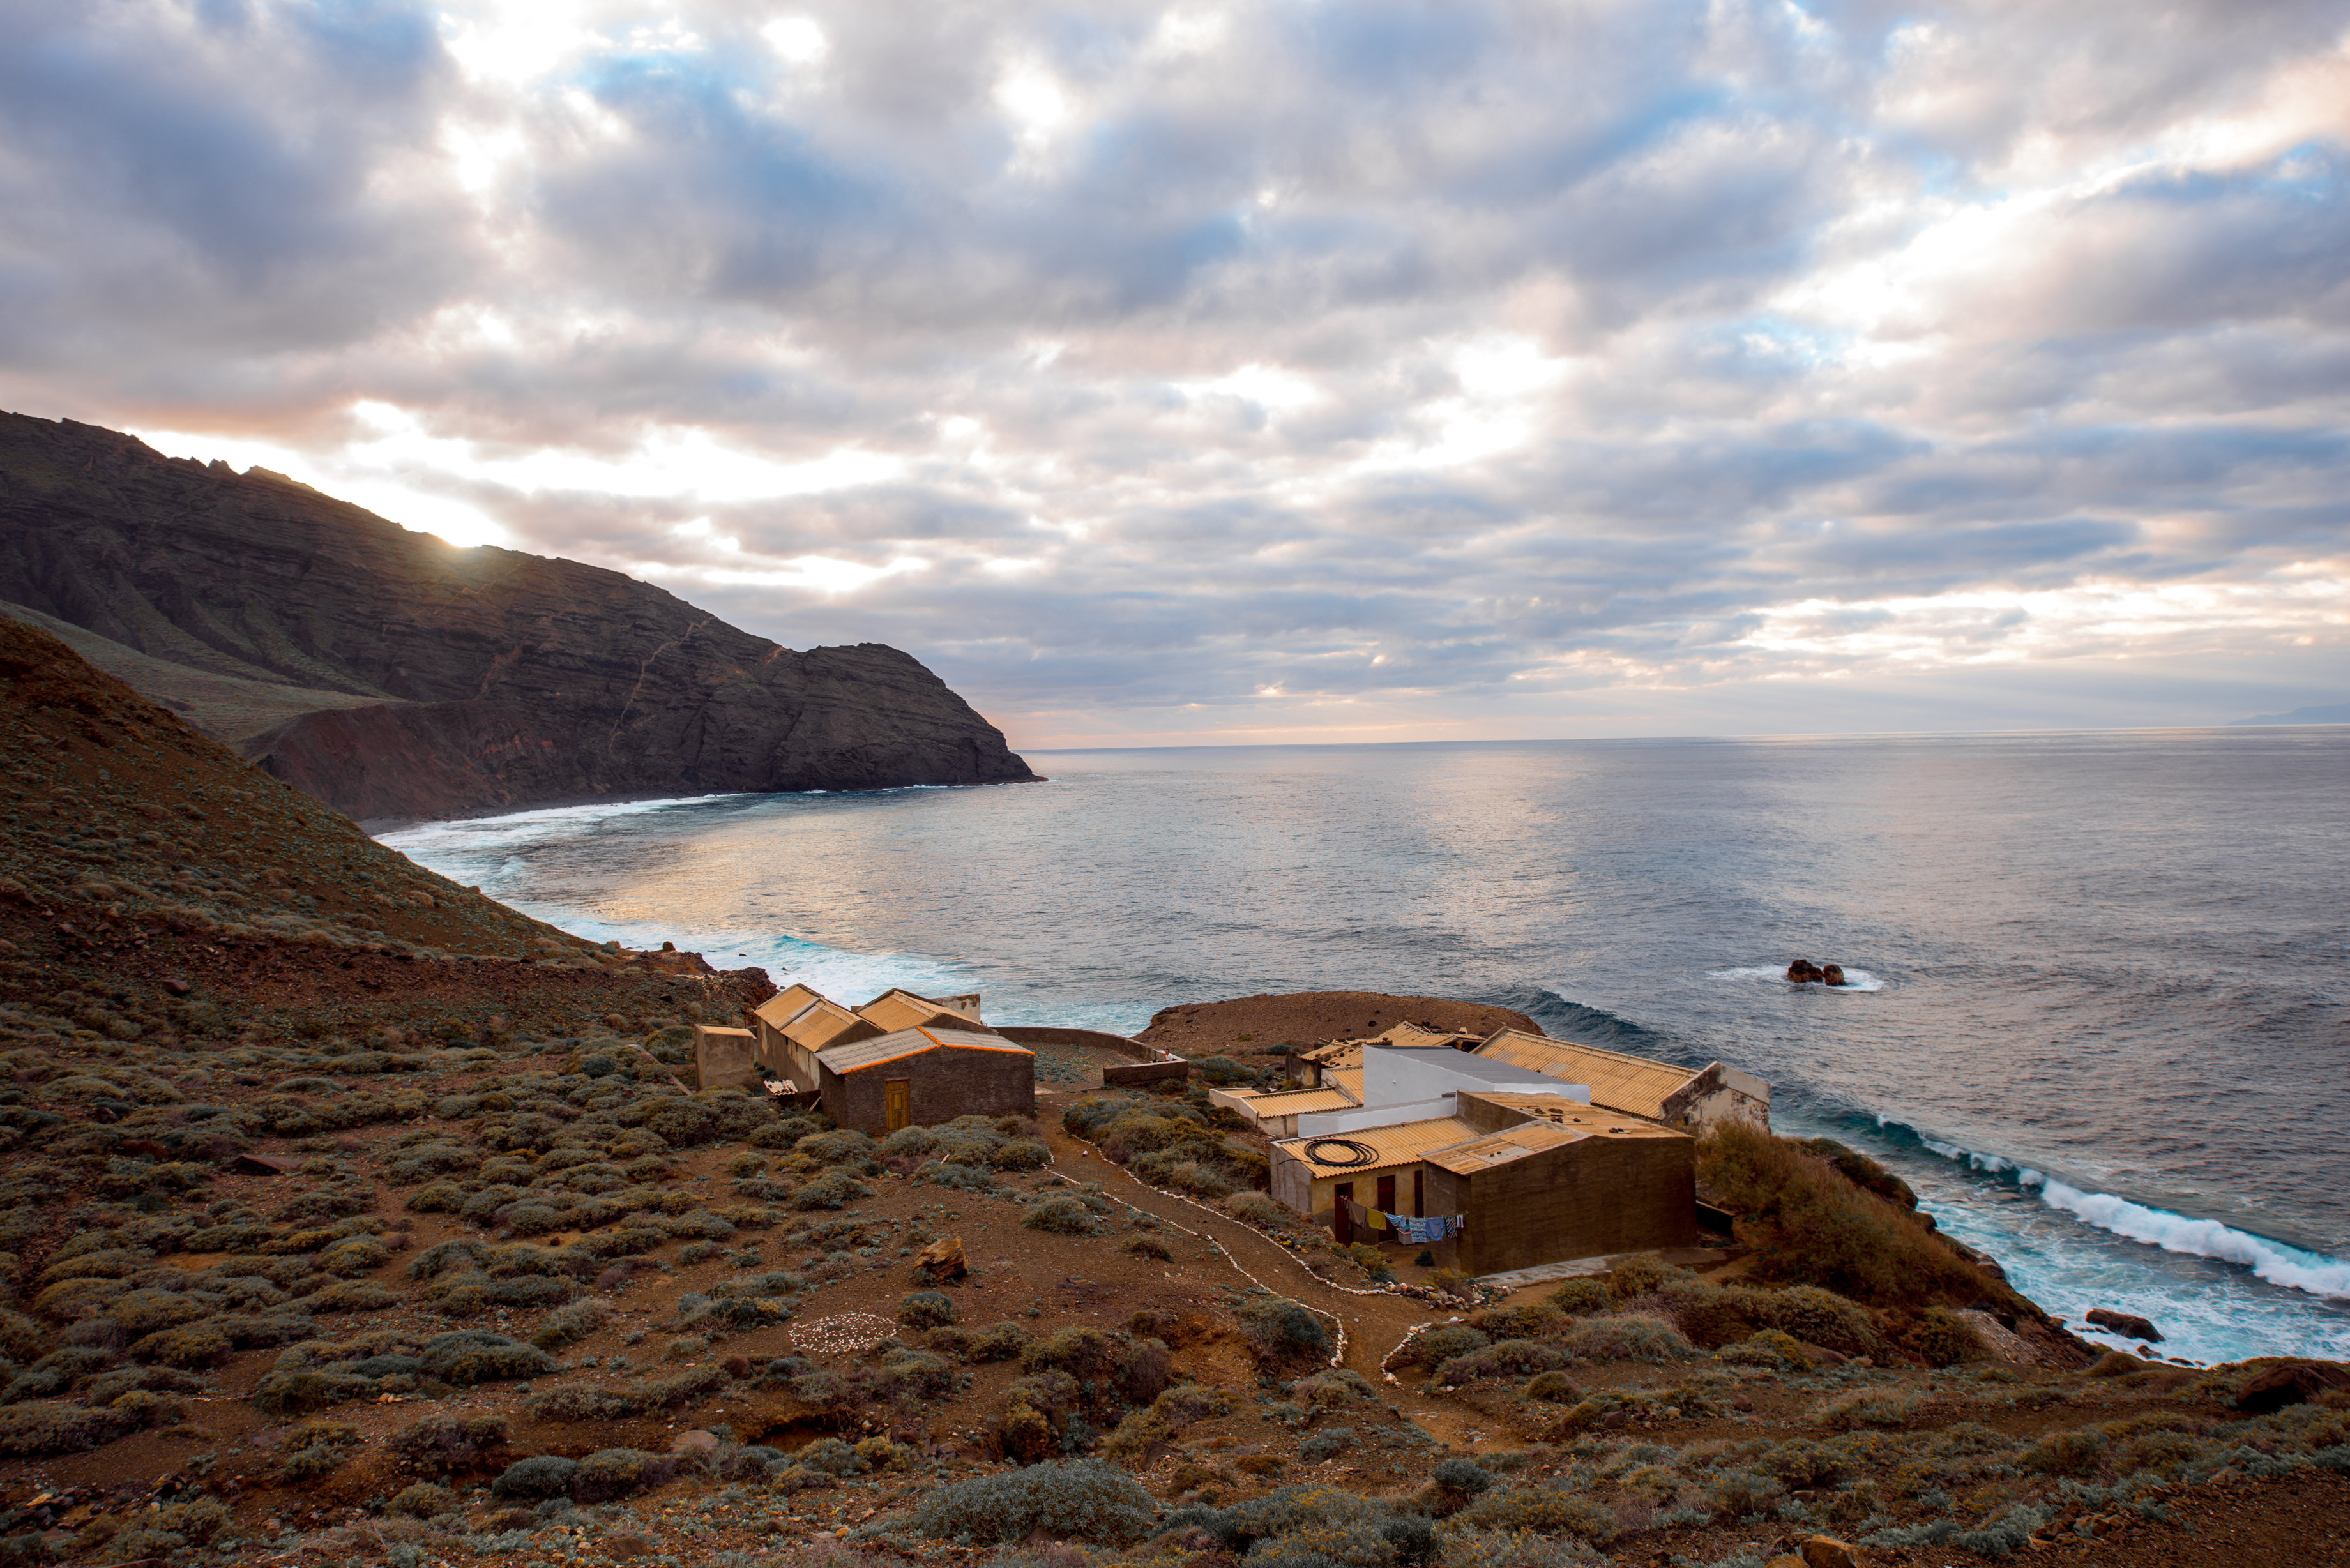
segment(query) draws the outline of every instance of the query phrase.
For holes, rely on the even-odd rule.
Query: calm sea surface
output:
[[[1832,1133],[1894,1165],[1952,1232],[1997,1254],[2027,1293],[2072,1319],[2101,1303],[2148,1315],[2171,1336],[2165,1350],[2200,1359],[2293,1351],[2350,1355],[2350,727],[1982,736],[1149,750],[1032,753],[1049,785],[709,799],[550,811],[409,829],[385,840],[452,877],[582,934],[702,947],[722,965],[757,961],[856,1002],[889,985],[986,992],[991,1021],[1086,1023],[1133,1031],[1167,1004],[1264,992],[1350,988],[1480,999],[1523,1008],[1555,1034],[1700,1065],[1717,1058],[1770,1079],[1781,1131]],[[1790,987],[1779,977],[1791,957],[1842,962],[1859,988]]]

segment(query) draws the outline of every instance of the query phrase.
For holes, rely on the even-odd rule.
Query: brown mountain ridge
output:
[[[573,800],[721,793],[1030,782],[1035,777],[994,728],[913,657],[878,643],[795,651],[739,629],[659,588],[602,568],[491,546],[458,548],[267,471],[167,458],[130,436],[94,426],[0,413],[0,612],[70,637],[80,652],[316,798],[362,822],[434,817]]]

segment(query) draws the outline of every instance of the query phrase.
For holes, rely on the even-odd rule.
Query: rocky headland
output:
[[[306,793],[361,822],[439,817],[564,801],[705,794],[1029,782],[1035,777],[997,731],[913,657],[878,643],[795,651],[733,627],[660,589],[605,569],[489,546],[458,548],[266,471],[163,457],[133,437],[94,426],[0,413],[0,598],[8,613],[73,639],[79,652]]]

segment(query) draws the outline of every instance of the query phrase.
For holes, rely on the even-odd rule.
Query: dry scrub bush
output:
[[[1721,1124],[1700,1139],[1698,1180],[1717,1200],[1741,1214],[1740,1237],[1758,1248],[1752,1272],[1759,1281],[1810,1283],[1871,1305],[1909,1305],[1923,1302],[1970,1303],[1992,1284],[1904,1208],[1854,1185],[1828,1160],[1741,1120]]]
[[[1020,1541],[1035,1534],[1120,1543],[1139,1540],[1152,1526],[1155,1510],[1148,1494],[1126,1471],[1095,1459],[1065,1463],[1042,1463],[1006,1474],[978,1477],[931,1493],[914,1509],[911,1523],[916,1532],[932,1538],[988,1543]]]

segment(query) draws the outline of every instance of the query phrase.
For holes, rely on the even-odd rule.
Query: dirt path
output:
[[[1343,1365],[1378,1384],[1381,1378],[1380,1364],[1414,1325],[1452,1315],[1415,1298],[1379,1293],[1355,1294],[1319,1279],[1282,1246],[1250,1226],[1201,1204],[1152,1189],[1086,1142],[1069,1135],[1059,1126],[1060,1096],[1040,1096],[1038,1118],[1059,1174],[1074,1181],[1099,1181],[1107,1194],[1170,1224],[1211,1238],[1232,1260],[1235,1284],[1256,1283],[1338,1320],[1344,1326],[1347,1343]],[[1383,1396],[1441,1435],[1449,1435],[1469,1413],[1447,1402],[1429,1399],[1404,1386],[1384,1385]]]

